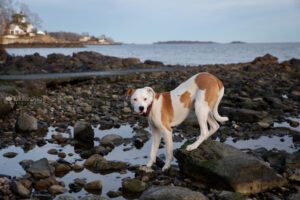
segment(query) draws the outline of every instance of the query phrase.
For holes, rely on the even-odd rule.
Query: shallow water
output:
[[[225,64],[230,63],[247,62],[251,61],[255,58],[269,53],[279,58],[279,61],[287,60],[293,58],[300,58],[300,43],[250,43],[248,44],[158,44],[135,44],[113,45],[93,45],[82,48],[18,48],[8,49],[9,54],[22,55],[28,55],[37,52],[40,54],[45,56],[52,53],[60,53],[68,55],[72,55],[72,53],[82,51],[94,51],[106,55],[121,57],[135,57],[139,58],[143,61],[149,59],[163,62],[165,64],[199,65],[200,64],[215,64],[220,63]]]
[[[1,174],[13,176],[21,176],[25,174],[25,172],[19,164],[20,161],[27,159],[37,160],[45,157],[49,160],[57,160],[59,156],[47,154],[47,151],[52,148],[65,152],[68,156],[64,159],[71,163],[78,161],[83,165],[84,159],[82,162],[80,155],[74,152],[74,147],[68,144],[64,146],[47,142],[45,146],[37,147],[26,152],[20,147],[13,146],[0,150],[0,170]],[[62,180],[68,189],[69,183],[72,183],[75,178],[86,178],[88,182],[99,179],[103,182],[102,196],[106,196],[106,193],[111,190],[116,191],[121,187],[122,179],[129,177],[133,178],[135,174],[127,170],[124,174],[122,173],[116,172],[108,174],[96,174],[86,169],[82,170],[84,171],[78,172],[70,171],[69,173],[57,180]],[[276,148],[280,150],[284,150],[290,153],[298,150],[300,148],[294,146],[291,136],[285,136],[281,137],[275,136],[271,137],[263,136],[257,139],[241,140],[234,142],[232,138],[227,138],[226,143],[241,149],[256,149],[262,147],[269,149]],[[148,140],[141,149],[136,149],[134,146],[131,150],[123,151],[126,148],[130,147],[133,144],[121,145],[113,149],[114,150],[104,157],[108,160],[126,161],[132,165],[143,165],[147,163],[151,145],[151,140]],[[101,138],[105,135],[110,134],[116,134],[120,135],[124,138],[132,138],[135,133],[134,128],[127,124],[123,124],[120,128],[115,128],[107,130],[99,130],[99,127],[93,127],[95,133],[95,137]],[[2,156],[5,153],[10,151],[19,153],[16,157],[8,159]],[[46,139],[50,139],[52,134],[56,134],[55,127],[49,127],[48,133],[45,137]],[[75,197],[79,197],[88,194],[83,188],[79,193],[68,193]],[[180,142],[174,142],[174,149],[179,148],[185,141],[184,139]],[[164,154],[165,150],[164,148],[159,150],[158,155]],[[72,133],[74,128],[70,127],[68,132]],[[64,132],[64,137],[68,137],[71,135]],[[97,146],[100,143],[96,140],[93,144]],[[176,160],[174,160],[172,164],[177,165]],[[69,156],[68,153],[73,153],[73,156]],[[123,199],[123,197],[119,197],[118,199]],[[148,131],[150,130],[146,129],[144,130]]]

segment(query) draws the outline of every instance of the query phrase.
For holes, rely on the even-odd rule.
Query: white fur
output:
[[[200,126],[200,135],[194,143],[185,148],[189,151],[196,149],[200,144],[217,131],[220,127],[217,121],[222,122],[227,121],[228,117],[221,117],[218,112],[218,106],[224,94],[224,87],[219,92],[218,98],[212,109],[209,107],[208,102],[205,101],[205,90],[200,90],[196,84],[194,79],[200,74],[196,74],[170,92],[173,111],[173,117],[171,127],[178,125],[184,121],[189,114],[190,108],[185,108],[183,104],[180,100],[181,95],[185,92],[188,91],[194,106],[196,115]],[[161,119],[162,113],[162,95],[157,99],[155,99],[155,93],[152,88],[148,87],[144,88],[138,89],[131,95],[131,102],[135,112],[142,114],[147,111],[140,112],[139,107],[143,105],[146,109],[153,101],[151,111],[148,117],[148,122],[152,132],[152,143],[149,161],[146,166],[150,168],[156,161],[156,156],[162,136],[166,145],[166,161],[162,170],[164,171],[170,167],[173,159],[173,150],[172,131],[168,130],[163,124]],[[208,131],[208,123],[210,128]]]

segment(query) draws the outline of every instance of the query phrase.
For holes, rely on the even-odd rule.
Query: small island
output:
[[[246,44],[246,42],[242,41],[232,41],[228,44]]]
[[[210,41],[196,41],[180,40],[173,40],[171,41],[161,41],[153,43],[154,44],[216,44],[216,42]]]

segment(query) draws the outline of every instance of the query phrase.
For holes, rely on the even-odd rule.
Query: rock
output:
[[[57,200],[76,200],[76,198],[68,195],[65,195],[57,197]]]
[[[222,107],[221,110],[224,115],[228,116],[230,120],[233,120],[239,122],[245,122],[250,123],[257,122],[266,117],[267,115],[267,113],[262,111],[256,111],[247,109],[243,109],[227,107]]]
[[[85,167],[94,171],[100,171],[117,170],[121,170],[126,168],[127,166],[127,164],[123,162],[113,161],[108,161],[100,155],[96,154],[94,154],[87,159],[84,164]]]
[[[68,173],[68,172],[72,170],[72,168],[69,164],[65,163],[57,163],[55,167],[55,174],[60,174],[64,175]]]
[[[50,165],[47,159],[45,158],[43,158],[39,160],[32,163],[28,169],[26,171],[33,175],[34,178],[41,179],[49,177],[52,175],[54,170],[53,169]]]
[[[58,154],[58,151],[55,149],[50,149],[46,152],[49,154],[56,155]]]
[[[49,177],[44,179],[41,179],[37,181],[36,182],[34,186],[35,189],[39,191],[46,190],[51,186],[54,185],[58,185],[59,183],[54,176]]]
[[[260,121],[259,120],[258,124],[261,128],[266,129],[270,127],[270,124],[266,122]]]
[[[23,184],[18,181],[14,181],[13,184],[13,191],[21,197],[26,198],[30,197],[30,192]]]
[[[9,56],[4,48],[0,46],[0,64],[1,64],[5,63],[7,59]]]
[[[3,157],[12,158],[13,158],[19,154],[15,152],[7,152],[3,154]]]
[[[273,56],[269,54],[268,54],[264,55],[265,56],[255,58],[251,63],[255,65],[274,65],[278,64],[278,58]]]
[[[170,199],[175,200],[206,200],[209,199],[205,197],[202,193],[193,191],[187,188],[180,187],[176,186],[154,186],[143,192],[139,199],[142,200],[166,200]]]
[[[95,195],[92,194],[85,196],[79,199],[82,200],[105,200],[105,198],[98,195]]]
[[[145,59],[144,64],[154,66],[163,66],[164,64],[163,63],[159,61],[146,60]]]
[[[288,198],[288,200],[299,200],[300,198],[300,192],[298,192],[298,193],[290,195]]]
[[[118,146],[122,144],[124,142],[122,137],[120,135],[114,134],[108,134],[101,138],[100,143],[103,146],[111,146],[112,143],[113,145],[114,146]]]
[[[110,198],[114,198],[118,197],[122,195],[122,192],[120,191],[109,191],[108,193],[107,191],[107,196]]]
[[[61,194],[66,192],[67,191],[63,186],[59,185],[53,185],[49,188],[49,192],[53,194]]]
[[[248,199],[244,196],[242,194],[229,191],[223,191],[219,194],[218,195],[218,199],[223,200],[245,200]]]
[[[135,65],[139,64],[142,62],[137,58],[126,58],[122,60],[122,63],[124,67],[131,67]]]
[[[75,162],[73,166],[72,165],[72,169],[76,172],[79,172],[83,170],[84,169],[82,165],[78,162]]]
[[[82,142],[89,142],[93,141],[94,137],[94,132],[90,124],[87,123],[82,121],[77,121],[74,126],[74,139],[79,141]]]
[[[144,182],[137,179],[127,179],[122,182],[122,188],[124,192],[131,193],[140,193],[147,189],[147,184]]]
[[[38,124],[37,119],[32,116],[31,116],[26,113],[21,114],[18,118],[18,119],[16,123],[16,128],[17,130],[22,132],[23,130],[23,132],[32,131],[36,131],[38,128]]]
[[[85,190],[96,190],[98,191],[102,189],[102,184],[100,180],[94,180],[96,181],[92,181],[84,185]]]
[[[0,103],[0,118],[2,118],[6,116],[10,113],[12,109],[12,105],[9,103],[3,102],[5,103],[1,102]]]
[[[183,145],[182,148],[176,151],[175,156],[178,160],[179,166],[182,171],[189,176],[193,177],[193,178],[207,181],[210,185],[215,185],[224,189],[232,189],[236,192],[247,194],[250,193],[255,193],[276,187],[280,187],[286,184],[286,180],[269,167],[264,162],[229,145],[209,140],[203,143],[195,150],[190,152],[185,150],[187,144]]]

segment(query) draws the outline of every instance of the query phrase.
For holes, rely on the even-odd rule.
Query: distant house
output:
[[[38,31],[37,30],[31,23],[27,22],[26,15],[25,15],[21,13],[17,13],[12,15],[12,20],[9,26],[7,33],[7,35],[20,36],[28,35],[31,36],[35,36]]]
[[[80,42],[86,42],[91,40],[91,37],[87,36],[84,36],[80,38],[79,41]]]

